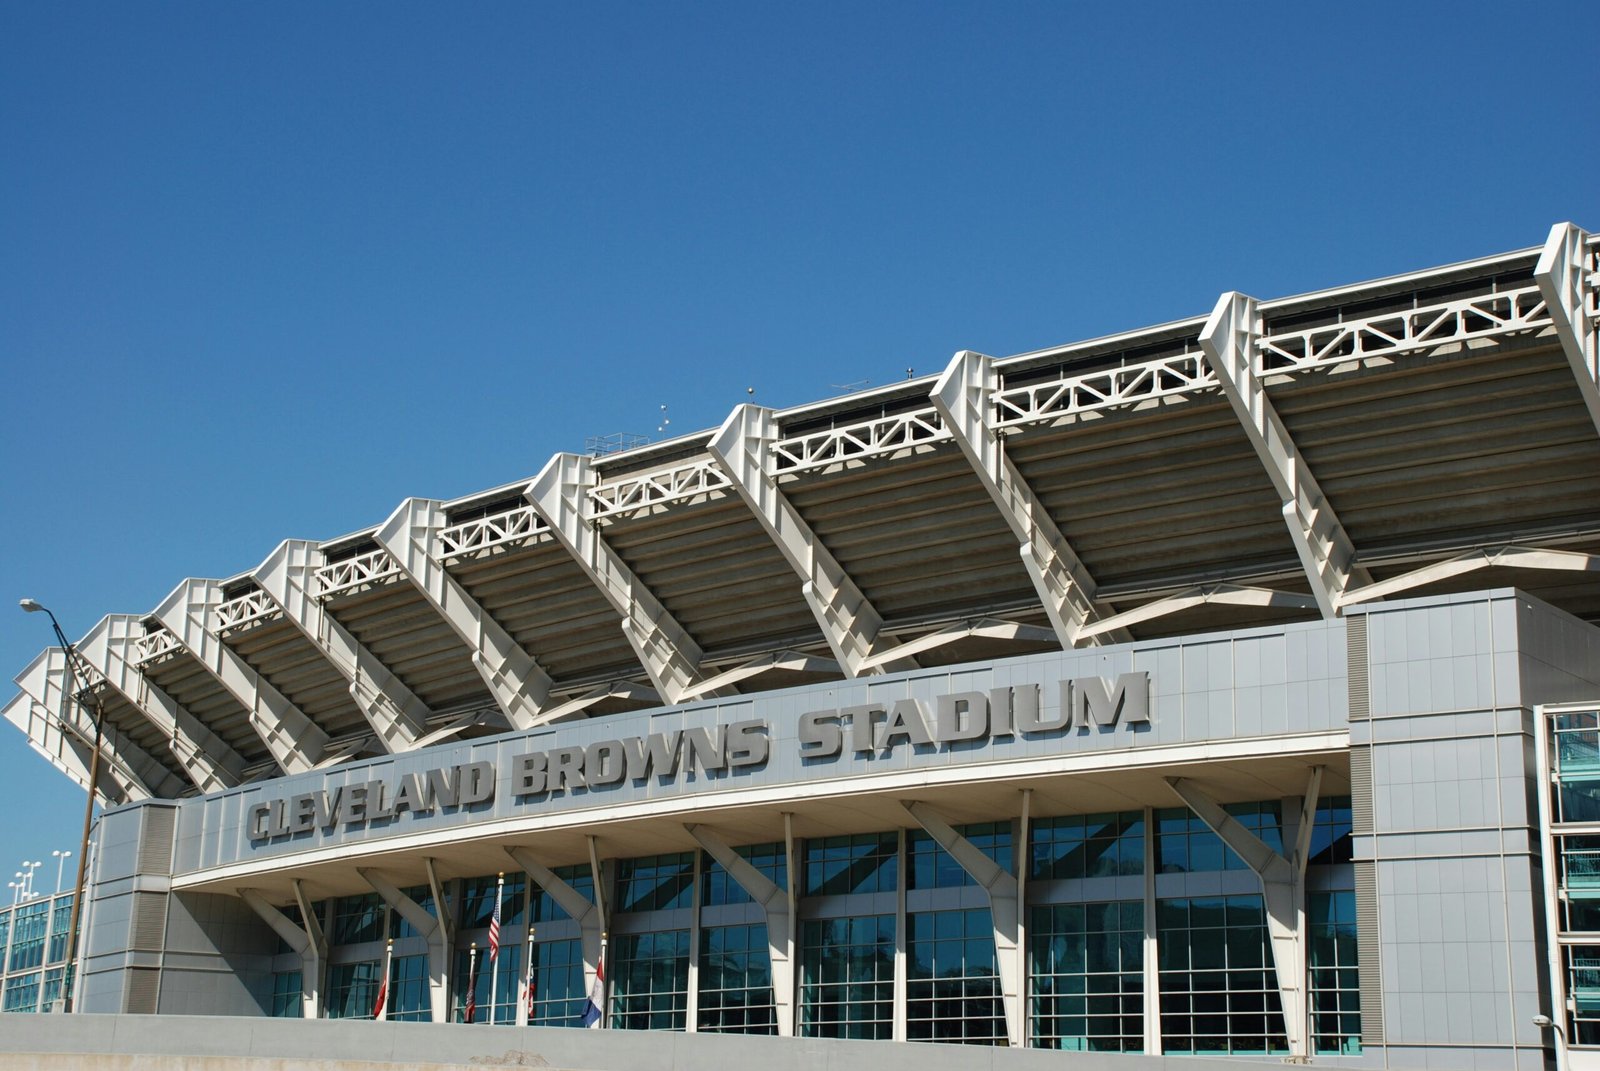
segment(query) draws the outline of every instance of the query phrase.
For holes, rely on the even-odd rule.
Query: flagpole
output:
[[[536,976],[535,971],[536,958],[535,927],[530,921],[528,929],[527,954],[527,966],[523,1004],[524,1016],[523,1025],[531,1025],[535,1017]]]
[[[492,1026],[496,1021],[497,987],[498,975],[497,964],[500,942],[499,930],[504,879],[504,872],[498,872],[495,903],[490,930],[490,953],[491,994],[487,1021]]]
[[[470,946],[469,973],[465,1006],[464,1021],[470,1024],[474,1022],[476,1005],[476,998],[475,994],[477,977],[477,948],[475,940]]]

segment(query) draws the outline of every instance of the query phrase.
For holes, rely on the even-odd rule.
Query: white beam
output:
[[[1019,885],[1017,878],[999,865],[969,840],[957,832],[939,812],[921,801],[901,801],[904,807],[920,825],[988,895],[1002,999],[1010,1047],[1019,1048],[1026,1044],[1023,1027],[1024,971],[1020,953],[1021,923]]]
[[[215,607],[224,601],[221,586],[217,581],[190,578],[183,581],[153,614],[178,644],[186,649],[248,713],[248,721],[280,768],[287,773],[307,772],[323,759],[329,743],[327,734],[214,633],[209,626]]]
[[[692,694],[704,694],[703,650],[603,539],[589,516],[589,491],[599,482],[589,457],[566,453],[553,456],[526,489],[526,497],[563,547],[622,618],[622,630],[658,692],[669,703],[679,703]]]
[[[685,824],[684,828],[723,868],[729,875],[765,912],[770,974],[773,988],[777,1034],[782,1037],[795,1037],[795,963],[790,912],[790,891],[780,888],[704,825]]]
[[[1122,642],[1132,637],[1118,630],[1094,634],[1085,628],[1108,612],[1097,603],[1095,581],[1038,498],[1005,453],[1003,440],[993,421],[994,396],[999,387],[999,374],[991,357],[969,351],[958,351],[932,390],[931,398],[967,460],[1020,544],[1019,553],[1064,650],[1097,642]]]
[[[614,681],[588,690],[578,695],[548,707],[539,715],[536,724],[544,725],[580,719],[587,716],[588,709],[602,701],[612,698],[620,698],[658,705],[662,702],[659,693],[653,689],[632,681]]]
[[[29,694],[21,691],[5,705],[3,717],[27,736],[30,746],[42,757],[80,787],[87,789],[89,782],[88,750],[76,737],[64,732],[53,714]],[[109,790],[98,793],[102,807],[128,802],[122,795],[121,785],[108,780],[104,786]]]
[[[1383,598],[1430,583],[1489,567],[1502,567],[1554,571],[1600,572],[1600,555],[1556,549],[1544,549],[1508,546],[1477,549],[1441,562],[1433,563],[1383,581],[1371,583],[1347,592],[1341,599],[1341,606],[1349,606]]]
[[[139,671],[130,659],[130,647],[143,628],[134,615],[107,615],[75,646],[86,662],[101,674],[106,683],[166,736],[171,752],[200,793],[208,793],[240,785],[247,762],[238,752]]]
[[[747,679],[774,671],[804,672],[842,674],[838,661],[791,650],[784,650],[762,655],[703,679],[699,686],[687,694],[690,698],[718,694],[722,690]]]
[[[592,901],[558,876],[524,847],[517,846],[504,849],[514,862],[579,925],[585,975],[584,994],[591,992],[599,968],[604,936],[603,908],[598,901]],[[598,898],[600,886],[597,875],[595,887]],[[594,851],[591,837],[591,856]]]
[[[57,720],[63,731],[82,745],[85,765],[89,764],[96,739],[95,715],[78,696],[99,683],[84,680],[79,672],[69,673],[67,652],[58,646],[45,649],[14,681]],[[102,713],[99,743],[102,759],[101,768],[129,798],[175,798],[184,792],[184,782],[165,765],[134,742]]]
[[[1223,293],[1198,339],[1224,392],[1281,500],[1283,518],[1324,617],[1335,617],[1341,596],[1348,587],[1372,582],[1369,573],[1356,563],[1355,548],[1271,403],[1256,370],[1256,356],[1262,331],[1262,318],[1256,300],[1236,292]]]
[[[402,503],[374,536],[393,558],[401,571],[472,652],[472,663],[513,729],[532,728],[547,700],[552,681],[536,662],[446,570],[440,556],[439,533],[448,524],[442,502],[413,498]]]
[[[304,1018],[315,1019],[321,1016],[323,1009],[323,995],[325,990],[329,944],[317,915],[300,879],[293,878],[293,887],[297,903],[299,907],[306,940],[300,951],[302,962],[302,1006]]]
[[[776,416],[772,410],[750,405],[738,405],[708,443],[708,450],[732,480],[736,490],[802,581],[802,592],[838,662],[848,676],[915,668],[915,662],[904,660],[868,667],[866,660],[883,649],[883,619],[781,491],[767,466],[772,443],[778,439]]]
[[[898,661],[902,662],[916,655],[968,638],[983,638],[1051,644],[1057,642],[1058,634],[1052,629],[992,618],[979,618],[952,624],[886,649],[882,653],[868,657],[863,663],[866,668]]]
[[[366,868],[357,868],[359,874],[389,906],[398,912],[427,943],[431,1022],[444,1023],[449,1021],[448,991],[451,949],[445,938],[445,930],[438,919],[444,912],[444,906],[436,901],[434,915],[430,913],[377,871]]]
[[[1533,273],[1565,353],[1574,372],[1578,387],[1596,428],[1600,430],[1600,253],[1587,233],[1570,222],[1553,226]]]
[[[1085,632],[1091,635],[1156,619],[1204,604],[1215,604],[1294,609],[1317,609],[1319,605],[1315,596],[1258,587],[1220,583],[1195,587],[1105,618],[1087,627]]]
[[[1275,971],[1291,1060],[1305,1063],[1311,1055],[1308,985],[1308,933],[1306,921],[1305,873],[1306,857],[1323,770],[1315,766],[1310,773],[1294,850],[1289,858],[1279,854],[1220,806],[1192,779],[1166,778],[1174,793],[1236,854],[1256,873],[1262,885]]]
[[[425,732],[430,710],[396,675],[329,614],[316,594],[315,573],[326,561],[316,543],[302,540],[284,540],[252,574],[263,590],[280,606],[286,619],[302,632],[348,684],[352,698],[371,726],[381,746],[389,752],[410,750]]]

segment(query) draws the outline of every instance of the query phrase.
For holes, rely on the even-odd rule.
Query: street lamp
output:
[[[86,862],[99,774],[104,716],[100,697],[95,693],[93,710],[94,738],[89,770],[87,795],[76,875],[74,896],[69,917],[66,962],[67,979],[64,988],[63,1012],[72,1012],[76,979],[71,978],[76,956],[86,876]],[[65,690],[67,702],[82,701],[72,683],[80,665],[87,666],[73,644],[66,637],[52,611],[30,598],[22,598],[19,603],[21,610],[30,613],[44,612],[49,617],[56,639],[66,652],[66,673]],[[82,675],[86,688],[92,678],[86,671]]]
[[[43,865],[41,860],[31,862],[24,860],[21,865],[25,868],[24,883],[24,899],[30,899],[37,895],[33,888],[33,880],[36,869]]]
[[[64,864],[67,857],[74,853],[70,850],[53,850],[51,854],[58,862],[58,879],[55,894],[59,895],[61,888]]]

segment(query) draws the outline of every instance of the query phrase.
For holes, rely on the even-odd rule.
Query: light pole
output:
[[[58,877],[55,894],[59,895],[61,888],[64,864],[67,857],[74,853],[70,850],[53,850],[51,854],[58,862]]]
[[[35,861],[31,862],[24,860],[22,864],[26,872],[23,878],[24,886],[23,899],[33,899],[37,895],[34,891],[33,886],[34,872],[42,865],[42,861]]]
[[[75,962],[78,943],[78,927],[83,905],[87,857],[100,764],[103,726],[103,710],[100,699],[96,693],[93,710],[94,738],[89,771],[87,796],[75,883],[75,890],[70,913],[66,961],[69,970],[64,987],[63,1012],[73,1012],[76,979],[71,977],[72,966]],[[30,598],[22,598],[19,603],[22,610],[29,613],[44,612],[49,617],[56,639],[66,652],[66,702],[81,701],[73,685],[73,680],[82,659],[75,647],[66,637],[52,611]],[[90,682],[89,674],[83,674],[85,686]]]

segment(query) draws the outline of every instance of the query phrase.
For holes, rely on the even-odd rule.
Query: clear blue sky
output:
[[[1001,355],[1207,312],[1223,289],[1273,297],[1540,243],[1557,220],[1600,228],[1596,42],[1600,4],[717,4],[51,4],[0,1],[0,458],[0,669],[16,674],[49,640],[46,621],[10,608],[24,595],[51,605],[75,639],[105,613],[149,611],[184,577],[241,573],[286,537],[325,538],[378,522],[406,495],[450,497],[533,474],[551,454],[611,431],[654,433],[665,404],[676,432],[713,426],[754,386],[756,401],[779,407],[838,393],[832,386],[937,371],[959,347]],[[82,794],[0,725],[0,873],[77,841]]]

